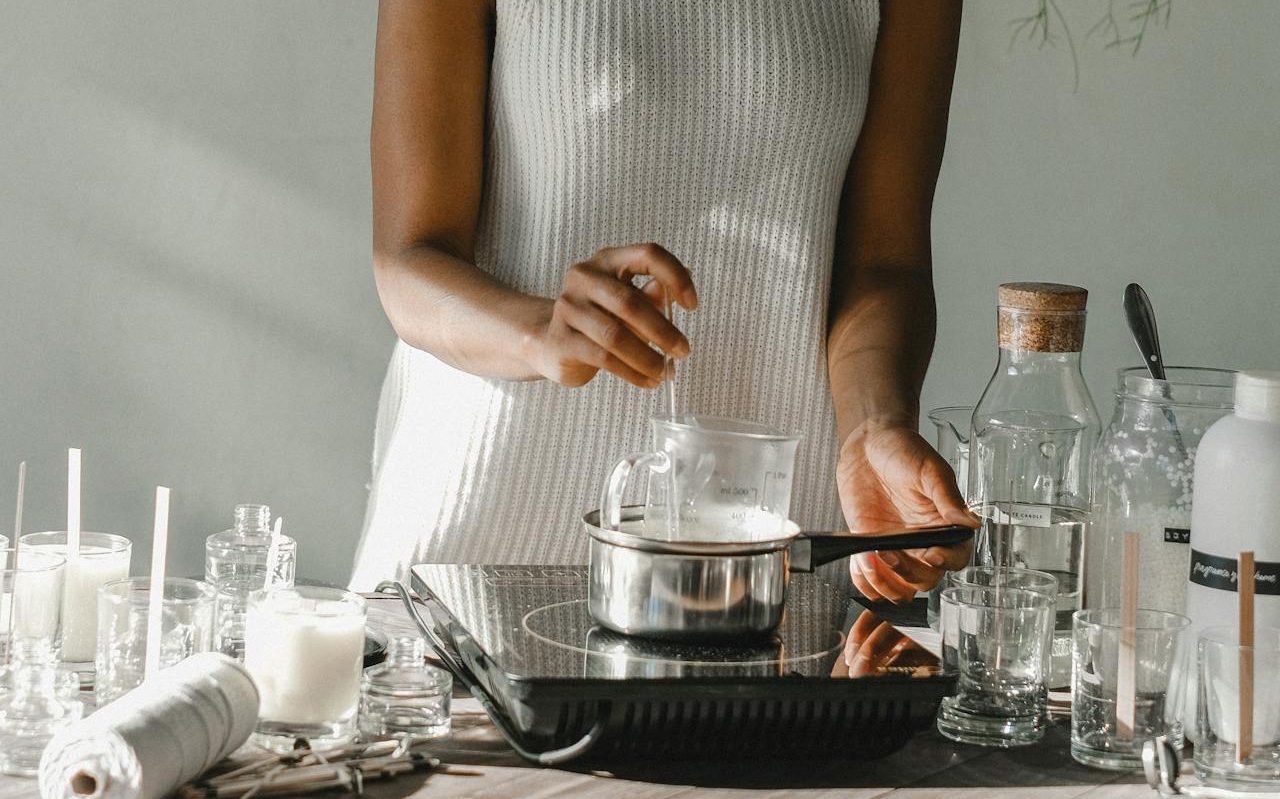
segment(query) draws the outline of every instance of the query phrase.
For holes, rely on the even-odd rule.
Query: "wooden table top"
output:
[[[365,793],[374,799],[551,797],[584,796],[625,799],[690,799],[740,797],[789,797],[863,799],[894,797],[965,799],[969,797],[1042,797],[1046,799],[1149,799],[1156,796],[1139,775],[1098,771],[1075,764],[1068,754],[1069,726],[1059,721],[1040,744],[1013,750],[998,750],[952,743],[932,731],[918,735],[901,751],[878,761],[841,760],[747,764],[706,762],[646,764],[610,773],[533,766],[521,759],[508,747],[473,698],[460,696],[454,702],[453,736],[428,750],[459,773],[412,774],[389,781],[366,783]],[[370,600],[370,624],[392,634],[416,632],[396,599],[378,597]],[[39,796],[35,780],[0,776],[0,799],[33,799]]]

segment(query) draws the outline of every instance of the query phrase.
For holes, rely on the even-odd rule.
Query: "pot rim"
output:
[[[628,532],[602,528],[599,523],[600,515],[599,509],[586,512],[582,518],[583,527],[591,538],[602,543],[662,555],[690,555],[712,557],[764,554],[786,549],[801,531],[795,522],[787,521],[787,534],[767,539],[736,542],[706,541],[665,541],[639,536]],[[622,522],[643,520],[644,506],[632,505],[622,507]]]

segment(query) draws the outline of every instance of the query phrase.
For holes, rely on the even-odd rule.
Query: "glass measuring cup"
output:
[[[785,434],[764,424],[724,418],[693,415],[663,415],[652,418],[653,451],[629,455],[615,465],[602,491],[601,514],[605,528],[620,529],[624,496],[631,476],[639,469],[649,473],[642,535],[668,540],[736,541],[771,538],[783,533],[788,521],[795,455],[801,436]]]

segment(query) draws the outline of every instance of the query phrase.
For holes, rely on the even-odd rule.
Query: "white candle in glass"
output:
[[[362,667],[366,611],[363,598],[342,590],[301,586],[256,592],[251,596],[245,624],[245,664],[260,692],[259,732],[279,735],[292,728],[312,740],[335,740],[354,736]]]
[[[84,662],[94,660],[98,623],[98,589],[107,582],[128,577],[132,542],[121,536],[103,533],[81,532],[79,558],[69,559],[65,570],[63,597],[63,635],[62,660],[72,662]],[[31,547],[36,551],[50,551],[65,556],[67,552],[67,534],[63,532],[41,532],[22,536],[22,548]]]

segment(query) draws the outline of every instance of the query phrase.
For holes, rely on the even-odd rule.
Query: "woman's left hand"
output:
[[[909,527],[954,524],[977,527],[978,521],[966,508],[950,466],[906,421],[870,419],[851,432],[842,445],[837,470],[838,489],[846,521],[851,529],[860,532],[877,532]],[[870,600],[908,601],[918,592],[935,586],[944,571],[962,568],[970,560],[971,545],[870,553],[853,556],[849,565],[854,585]]]

